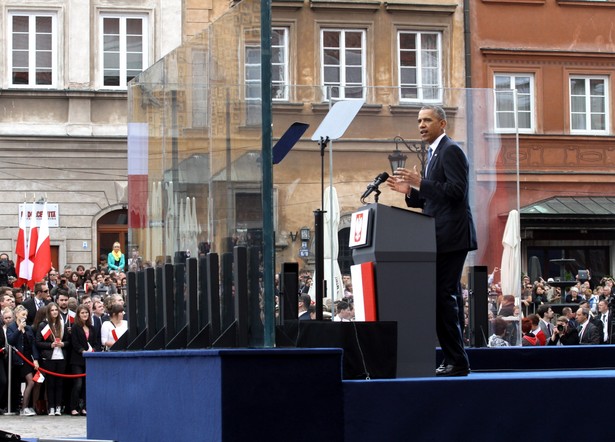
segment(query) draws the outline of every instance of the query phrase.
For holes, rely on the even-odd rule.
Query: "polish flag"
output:
[[[38,282],[44,279],[45,275],[49,272],[52,266],[51,261],[51,254],[49,232],[49,228],[47,208],[47,203],[45,202],[43,209],[41,223],[38,232],[36,251],[34,258],[34,262],[31,281]]]
[[[29,271],[28,286],[32,291],[34,288],[35,281],[32,277],[34,266],[34,260],[36,253],[37,248],[38,238],[39,229],[37,225],[37,218],[36,214],[35,205],[32,205],[33,209],[30,218],[30,226],[28,244],[28,253]]]
[[[113,329],[112,332],[111,332],[114,339],[116,341],[118,340],[118,336],[117,333],[115,329]]]
[[[43,383],[45,379],[44,375],[43,374],[40,370],[37,370],[37,371],[33,377],[32,379],[36,382],[39,383]]]
[[[31,263],[29,259],[28,246],[26,234],[26,219],[27,215],[26,210],[26,205],[25,202],[23,206],[24,208],[19,219],[19,229],[16,246],[16,253],[17,257],[16,262],[16,271],[18,279],[14,284],[15,287],[19,287],[27,283],[30,279],[31,272],[30,274]]]
[[[47,340],[52,333],[52,332],[50,327],[48,323],[43,329],[41,332],[42,335],[44,340]]]
[[[73,324],[75,320],[76,314],[74,311],[70,310],[68,310],[68,319],[70,324]]]

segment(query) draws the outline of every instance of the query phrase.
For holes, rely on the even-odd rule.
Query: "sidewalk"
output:
[[[59,438],[63,437],[70,438],[81,438],[85,439],[87,434],[86,425],[86,417],[73,417],[69,415],[55,416],[0,416],[0,430],[12,433],[17,434],[23,439],[28,438],[35,441],[39,438]]]

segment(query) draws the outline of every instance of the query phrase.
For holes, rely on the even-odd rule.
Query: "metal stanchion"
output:
[[[7,412],[3,415],[8,416],[16,415],[16,413],[11,411],[12,399],[12,350],[10,346],[4,348],[9,352],[8,361],[8,373],[7,380],[8,384],[7,397],[8,404],[7,405]]]

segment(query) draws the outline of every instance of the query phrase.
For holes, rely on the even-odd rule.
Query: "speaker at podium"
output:
[[[433,218],[419,213],[399,208],[374,203],[366,205],[353,214],[350,235],[350,246],[353,250],[353,258],[355,265],[370,263],[373,270],[373,301],[371,309],[376,311],[365,320],[391,321],[397,322],[398,337],[397,342],[397,377],[434,377],[435,349],[437,341],[435,328],[436,250],[435,222]],[[370,296],[364,298],[366,315],[369,311]],[[363,292],[369,292],[369,287],[363,286]],[[354,276],[352,286],[356,289]]]

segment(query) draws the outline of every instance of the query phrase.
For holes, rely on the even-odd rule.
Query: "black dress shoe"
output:
[[[447,365],[444,369],[440,371],[436,370],[436,375],[446,377],[467,376],[470,372],[470,368],[466,366],[459,366]]]

